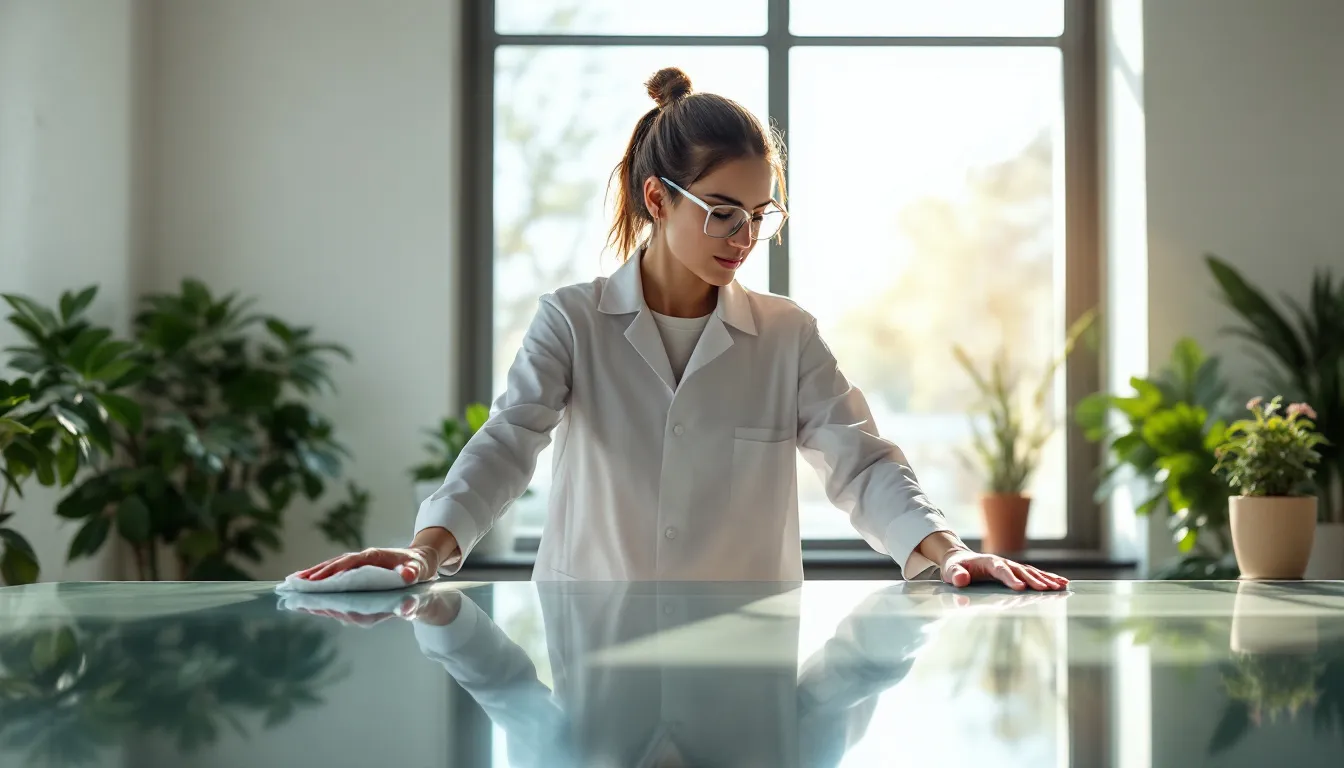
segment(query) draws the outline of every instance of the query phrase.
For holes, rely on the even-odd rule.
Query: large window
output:
[[[1001,348],[1022,371],[1038,369],[1060,349],[1066,324],[1097,301],[1096,276],[1091,2],[1074,0],[686,0],[674,9],[615,0],[499,0],[468,3],[468,161],[473,209],[466,232],[465,396],[478,400],[496,397],[541,293],[615,270],[618,262],[603,248],[610,210],[606,183],[638,118],[652,106],[641,82],[661,66],[681,66],[699,89],[734,98],[783,131],[788,149],[791,219],[782,244],[758,247],[739,278],[749,288],[791,295],[815,315],[848,377],[866,393],[882,432],[902,446],[930,494],[964,535],[977,538],[979,477],[958,458],[972,431],[966,413],[976,394],[950,353],[956,343],[986,363]],[[1031,537],[1039,543],[1096,545],[1090,489],[1096,456],[1070,429],[1060,429],[1035,480]],[[799,463],[804,537],[814,540],[855,540],[847,518],[830,506],[810,465]],[[1096,383],[1095,355],[1084,349],[1059,377],[1052,408],[1060,425],[1076,398]],[[549,450],[540,459],[532,495],[514,508],[522,531],[539,531],[552,468]]]

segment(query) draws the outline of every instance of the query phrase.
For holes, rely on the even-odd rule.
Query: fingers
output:
[[[1038,571],[1028,566],[1018,565],[1011,569],[1018,578],[1033,589],[1039,591],[1048,591],[1055,588],[1052,584],[1047,582]]]
[[[943,581],[957,587],[964,587],[969,585],[971,581],[971,577],[969,571],[963,566],[959,564],[954,564],[945,569],[943,576]]]
[[[1008,587],[1016,591],[1022,591],[1026,589],[1026,584],[1015,572],[1006,560],[996,559],[990,569],[992,575]]]
[[[412,558],[411,560],[397,567],[397,571],[405,584],[414,584],[421,580],[424,567],[422,563]]]
[[[365,557],[363,553],[344,555],[336,558],[323,565],[304,578],[314,581],[318,581],[353,568],[364,563]]]
[[[346,555],[340,555],[324,561],[318,564],[298,572],[299,577],[307,579],[314,573],[320,570],[326,566],[345,556]]]

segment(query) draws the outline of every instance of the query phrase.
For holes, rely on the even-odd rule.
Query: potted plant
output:
[[[8,348],[6,366],[27,375],[11,380],[0,379],[0,583],[14,585],[35,582],[41,574],[37,554],[25,537],[9,524],[17,514],[12,505],[23,496],[25,485],[30,479],[45,487],[66,487],[73,482],[79,470],[113,453],[111,427],[140,420],[139,406],[120,393],[145,375],[135,359],[135,345],[115,338],[111,330],[91,323],[84,315],[97,294],[92,286],[78,293],[65,292],[54,310],[18,294],[3,296],[14,312],[6,320],[18,330],[25,345]]]
[[[1280,309],[1230,265],[1211,255],[1207,263],[1222,293],[1222,299],[1244,322],[1229,332],[1252,343],[1266,364],[1264,385],[1270,390],[1282,393],[1287,399],[1310,403],[1316,408],[1315,429],[1327,440],[1319,446],[1321,460],[1315,471],[1315,491],[1319,499],[1318,523],[1306,577],[1317,579],[1344,579],[1344,279],[1336,283],[1328,270],[1319,271],[1313,278],[1306,303],[1286,300],[1289,312]]]
[[[441,487],[449,471],[471,437],[485,424],[489,417],[489,408],[480,402],[467,406],[463,419],[449,416],[442,419],[436,429],[425,430],[430,439],[425,445],[427,459],[409,470],[414,484],[416,505],[422,503]],[[472,550],[478,554],[497,555],[513,552],[515,547],[513,516],[504,513]]]
[[[1228,483],[1241,494],[1231,498],[1230,514],[1233,545],[1243,578],[1262,579],[1294,579],[1303,577],[1311,551],[1317,516],[1317,497],[1305,494],[1321,454],[1315,449],[1325,441],[1314,429],[1312,407],[1301,403],[1289,405],[1285,414],[1279,414],[1283,399],[1277,396],[1267,404],[1258,396],[1247,404],[1255,419],[1239,421],[1230,427],[1216,452],[1219,461],[1214,470],[1226,473]]]
[[[1217,357],[1206,356],[1195,341],[1185,337],[1176,344],[1170,362],[1148,378],[1131,378],[1132,393],[1120,396],[1097,392],[1080,402],[1074,414],[1087,439],[1106,443],[1111,458],[1096,491],[1097,501],[1104,501],[1121,488],[1128,488],[1138,500],[1134,510],[1142,516],[1165,511],[1168,525],[1179,552],[1177,559],[1156,572],[1157,579],[1225,579],[1238,577],[1228,521],[1229,486],[1212,472],[1218,461],[1213,451],[1222,442],[1228,418],[1234,413]]]
[[[345,348],[314,339],[312,330],[248,311],[251,302],[232,294],[216,297],[199,281],[184,280],[178,292],[146,295],[132,324],[144,377],[133,390],[138,416],[112,431],[113,459],[74,487],[57,505],[58,516],[82,523],[69,548],[70,559],[92,555],[116,535],[129,549],[138,579],[250,580],[245,564],[261,562],[264,551],[281,551],[285,514],[300,497],[314,503],[325,496],[328,481],[340,477],[347,451],[334,435],[334,425],[313,407],[321,392],[334,389],[330,368],[332,356],[350,358]],[[352,483],[346,483],[347,496],[328,509],[316,526],[330,539],[350,549],[359,549],[369,495]]]
[[[1010,375],[1005,354],[1001,352],[992,363],[988,376],[983,375],[960,344],[954,347],[954,356],[973,381],[983,401],[971,414],[973,455],[962,454],[962,460],[985,476],[986,490],[981,497],[983,525],[982,550],[991,553],[1020,552],[1025,546],[1031,497],[1025,492],[1039,464],[1041,453],[1055,426],[1046,401],[1058,370],[1072,352],[1078,340],[1094,323],[1097,313],[1090,309],[1067,330],[1063,351],[1048,364],[1040,380],[1031,392],[1024,391],[1017,377]],[[988,435],[982,431],[978,423],[983,420],[989,421]]]

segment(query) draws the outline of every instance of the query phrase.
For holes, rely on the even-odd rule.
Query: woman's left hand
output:
[[[1056,591],[1065,588],[1069,582],[1066,578],[994,555],[977,553],[966,549],[954,549],[946,554],[940,566],[942,581],[957,587],[964,587],[975,581],[999,581],[1014,590]]]

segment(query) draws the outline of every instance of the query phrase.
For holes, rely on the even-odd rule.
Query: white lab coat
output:
[[[457,458],[442,487],[420,505],[414,530],[440,525],[455,535],[466,561],[474,545],[530,483],[537,455],[555,434],[554,478],[533,575],[534,580],[802,580],[795,451],[800,450],[822,477],[828,496],[874,549],[893,557],[909,579],[934,565],[914,550],[929,533],[949,529],[943,514],[928,501],[900,448],[880,437],[863,395],[841,374],[812,317],[787,298],[748,291],[736,282],[718,290],[718,303],[678,385],[674,379],[656,324],[643,297],[639,254],[609,277],[562,288],[542,298],[490,417]],[[451,576],[461,564],[442,570]]]

